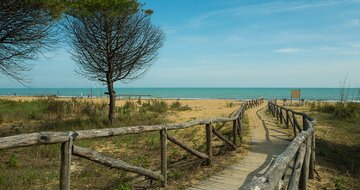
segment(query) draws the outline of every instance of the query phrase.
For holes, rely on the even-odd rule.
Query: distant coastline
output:
[[[140,97],[143,99],[151,98],[166,99],[237,99],[242,100],[263,97],[266,99],[272,99],[276,98],[283,99],[290,99],[290,93],[292,88],[116,88],[117,97],[122,98],[129,98],[127,97],[136,98]],[[63,97],[81,97],[85,98],[92,97],[108,97],[103,93],[107,90],[104,88],[0,88],[0,96],[50,96],[48,95]],[[340,99],[340,93],[345,92],[348,100],[358,101],[360,92],[359,89],[353,88],[295,88],[301,90],[301,98],[308,100],[312,100],[335,101]]]

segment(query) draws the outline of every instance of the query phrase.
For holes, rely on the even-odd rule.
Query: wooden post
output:
[[[279,110],[281,111],[279,111],[280,117],[280,124],[283,124],[283,115],[281,107]]]
[[[74,138],[76,138],[77,134],[73,132],[69,132],[69,140],[66,142],[62,143],[61,148],[61,157],[60,176],[60,183],[59,185],[61,190],[70,190],[70,184],[71,164],[71,159],[73,143]]]
[[[243,128],[242,130],[241,116],[238,118],[237,117],[238,134],[240,136],[240,140],[242,140],[242,134]]]
[[[299,187],[299,189],[303,190],[307,190],[308,189],[307,187],[309,176],[309,170],[311,151],[311,146],[312,136],[308,136],[306,142],[306,149],[305,158],[302,170],[300,182]]]
[[[292,171],[292,172],[289,183],[288,188],[288,189],[292,190],[293,189],[298,189],[299,185],[300,176],[304,159],[305,153],[305,143],[302,143],[300,148],[298,150]]]
[[[279,120],[279,111],[277,107],[275,107],[276,111],[276,116],[278,122]]]
[[[237,120],[235,120],[237,119],[233,120],[233,128],[232,132],[233,136],[233,143],[236,147],[237,146],[238,136],[238,131]]]
[[[303,130],[307,130],[309,126],[307,119],[305,115],[303,115]]]
[[[289,112],[290,111],[286,110],[286,118],[285,125],[286,123],[286,128],[289,128],[289,118],[290,120],[289,116]]]
[[[166,128],[162,130],[160,130],[160,134],[161,150],[161,174],[163,175],[164,179],[163,183],[162,181],[162,185],[165,189],[167,186],[167,133]]]
[[[315,139],[315,129],[314,127],[314,131],[311,137],[312,139],[312,141],[311,146],[312,144],[311,152],[311,156],[309,170],[309,177],[310,179],[314,179],[315,177],[315,173],[314,175],[315,169],[315,142],[316,144]]]
[[[212,127],[211,123],[207,124],[206,125],[206,151],[209,158],[207,160],[207,165],[211,165],[212,157]]]
[[[294,113],[292,112],[293,121],[292,124],[294,134],[294,138],[297,134],[296,127],[296,118]]]

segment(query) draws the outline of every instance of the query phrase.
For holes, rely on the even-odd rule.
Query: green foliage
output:
[[[313,102],[309,104],[311,112],[312,111],[317,111],[334,115],[337,118],[352,121],[356,120],[360,118],[360,103],[352,102],[347,102],[327,103],[318,103],[317,105]]]
[[[18,160],[15,154],[12,154],[9,159],[7,163],[9,167],[16,168],[18,165]]]
[[[232,102],[228,102],[226,106],[227,107],[234,107],[236,105]]]
[[[113,189],[116,190],[132,190],[132,186],[128,183],[125,182],[121,182],[117,184],[117,186]]]
[[[140,112],[145,112],[150,111],[155,113],[159,113],[159,114],[167,112],[168,108],[168,104],[164,101],[156,100],[148,100],[147,102],[143,103],[141,107],[139,109]]]
[[[184,106],[182,105],[181,104],[179,101],[175,101],[177,102],[173,102],[170,106],[170,109],[176,111],[184,111],[191,110],[191,108],[187,105]]]
[[[103,0],[83,0],[81,1],[68,1],[66,4],[69,9],[67,12],[68,13],[72,15],[90,16],[93,14],[100,13],[98,12],[106,13],[107,16],[115,16],[128,15],[134,13],[138,11],[140,7],[140,4],[135,0],[109,0],[105,1]]]
[[[344,179],[340,177],[336,177],[334,181],[335,185],[335,189],[337,190],[341,190],[344,189]]]

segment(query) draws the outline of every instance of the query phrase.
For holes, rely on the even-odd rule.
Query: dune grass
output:
[[[360,120],[358,116],[359,107],[359,103],[319,103],[309,102],[305,106],[291,107],[296,110],[306,112],[312,117],[316,118],[317,122],[316,128],[316,161],[318,170],[322,179],[321,181],[315,181],[314,185],[314,189],[322,189],[326,188],[335,189],[360,189],[358,181],[360,178]]]
[[[107,108],[105,104],[100,104],[74,99],[68,101],[58,100],[54,98],[40,98],[33,101],[20,101],[0,100],[2,121],[2,127],[10,124],[19,130],[2,131],[1,135],[11,135],[33,131],[61,131],[96,128],[108,127],[106,120]],[[21,148],[0,151],[0,189],[21,189],[25,187],[32,189],[54,189],[58,188],[60,160],[60,145],[42,145],[38,146]],[[158,171],[160,167],[160,141],[158,132],[153,132],[141,134],[127,135],[115,137],[75,141],[76,145],[90,148],[103,153],[113,158],[119,159],[131,164]],[[72,189],[110,189],[159,188],[159,183],[131,173],[105,167],[87,160],[73,156],[72,163]],[[183,189],[195,180],[201,180],[235,161],[236,157],[228,158],[229,147],[220,144],[215,150],[214,166],[210,167],[203,167],[200,161],[180,148],[173,144],[169,143],[168,148],[169,178],[169,189]],[[165,118],[168,113],[188,110],[191,108],[176,101],[170,104],[160,100],[148,100],[140,102],[127,102],[122,106],[116,108],[116,127],[135,125],[143,125],[165,123],[170,122]],[[200,151],[205,152],[205,134],[204,125],[170,132],[169,133],[188,145]],[[226,136],[231,137],[231,123],[213,125]],[[247,119],[243,123],[247,129]],[[35,113],[36,117],[29,117]],[[239,148],[240,153],[244,150]]]

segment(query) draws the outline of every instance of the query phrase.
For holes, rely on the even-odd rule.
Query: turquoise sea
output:
[[[266,99],[283,98],[290,99],[291,91],[292,88],[116,88],[117,96],[124,97],[130,96],[135,97],[139,96],[152,98],[191,99],[247,99],[263,97]],[[34,96],[51,95],[77,97],[96,97],[105,96],[106,88],[0,88],[0,96]],[[339,100],[341,92],[346,92],[348,100],[359,100],[360,90],[355,88],[348,88],[344,89],[338,88],[300,88],[301,92],[301,98],[309,100]]]

